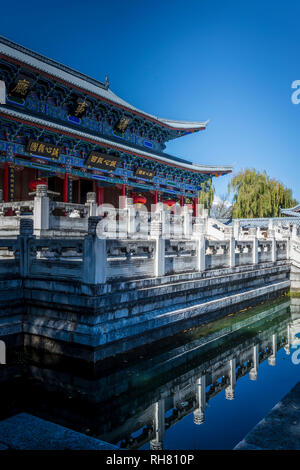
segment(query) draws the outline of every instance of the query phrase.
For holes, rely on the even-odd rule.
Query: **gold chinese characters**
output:
[[[58,158],[60,153],[60,147],[53,145],[53,144],[41,142],[30,140],[27,146],[27,152],[47,157],[54,158]]]

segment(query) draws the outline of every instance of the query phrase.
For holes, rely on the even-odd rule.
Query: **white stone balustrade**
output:
[[[213,269],[220,269],[264,263],[271,263],[277,260],[290,262],[288,244],[292,244],[291,253],[300,259],[300,242],[293,240],[259,239],[251,233],[248,240],[236,240],[233,236],[233,230],[227,232],[228,240],[213,240],[200,233],[198,237],[193,236],[190,240],[166,239],[156,232],[144,238],[129,239],[107,238],[98,230],[103,221],[102,217],[93,216],[88,218],[88,227],[87,234],[80,237],[39,237],[34,234],[35,230],[32,219],[21,217],[20,222],[20,234],[14,238],[0,238],[0,275],[7,273],[18,273],[23,277],[35,277],[76,279],[88,284],[103,284],[109,280],[163,276],[191,272],[201,272]]]
[[[130,199],[123,201],[124,208],[116,209],[107,204],[97,207],[95,193],[88,193],[86,204],[63,203],[51,200],[45,185],[37,185],[36,193],[33,200],[7,203],[0,203],[0,266],[0,275],[6,272],[19,272],[21,276],[60,277],[78,279],[91,284],[104,283],[108,280],[127,278],[156,277],[187,272],[201,272],[212,269],[234,268],[240,266],[291,260],[300,266],[300,240],[297,226],[274,226],[273,220],[269,220],[267,231],[254,227],[244,228],[240,221],[235,221],[229,226],[208,217],[205,211],[193,218],[188,207],[167,209],[161,202],[152,207],[152,211],[148,213],[143,205],[133,205]],[[4,215],[8,211],[16,215]]]

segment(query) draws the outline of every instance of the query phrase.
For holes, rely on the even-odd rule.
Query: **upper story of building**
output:
[[[57,62],[27,49],[0,36],[0,79],[5,82],[7,94],[7,105],[18,109],[22,108],[31,113],[46,118],[51,118],[68,125],[76,125],[80,130],[93,131],[98,134],[158,151],[162,151],[167,141],[178,137],[205,129],[207,122],[190,122],[169,120],[154,116],[136,108],[119,97],[110,90],[108,78],[103,83]]]
[[[110,90],[108,79],[103,83],[1,37],[0,38],[0,160],[16,167],[29,167],[38,169],[43,176],[60,175],[67,172],[74,178],[88,178],[107,184],[125,184],[141,190],[157,190],[177,195],[195,196],[203,181],[231,172],[232,168],[228,166],[202,165],[170,155],[164,151],[167,141],[191,133],[205,129],[207,122],[191,122],[177,121],[156,117],[138,109],[120,98]]]

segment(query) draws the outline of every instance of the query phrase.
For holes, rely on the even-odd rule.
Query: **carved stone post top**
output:
[[[194,424],[199,425],[205,422],[205,417],[204,412],[200,409],[198,409],[194,411],[193,416],[193,420]]]
[[[229,235],[233,235],[234,230],[233,227],[234,226],[226,226],[224,229],[224,233]]]
[[[37,184],[36,187],[36,196],[39,197],[43,197],[47,196],[47,192],[48,190],[47,185],[43,184]]]
[[[87,203],[96,202],[96,193],[94,192],[88,192],[87,195],[86,201]]]
[[[164,210],[164,204],[162,202],[158,202],[155,204],[153,204],[155,211],[156,212],[160,212]]]
[[[268,230],[267,234],[269,238],[275,238],[275,229],[269,227]]]
[[[257,234],[257,228],[255,227],[250,227],[249,230],[249,235],[256,236]]]
[[[20,235],[25,235],[30,236],[28,235],[33,235],[33,221],[32,219],[22,218],[24,219],[20,219]]]

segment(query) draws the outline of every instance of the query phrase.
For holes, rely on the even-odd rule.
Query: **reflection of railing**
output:
[[[194,424],[199,425],[205,422],[205,414],[207,406],[211,399],[220,393],[225,392],[226,399],[231,400],[235,398],[235,385],[239,379],[249,374],[250,380],[257,380],[260,364],[267,360],[270,365],[276,365],[276,352],[287,344],[289,319],[285,318],[284,322],[266,328],[259,332],[255,338],[243,340],[243,347],[239,344],[225,351],[216,353],[213,358],[209,353],[207,359],[193,366],[193,375],[186,366],[186,373],[176,377],[174,382],[169,382],[155,391],[157,396],[164,396],[136,416],[134,420],[130,419],[127,427],[120,426],[119,430],[114,427],[111,432],[100,434],[101,439],[108,439],[112,442],[120,442],[122,448],[137,449],[149,442],[152,449],[162,449],[165,431],[190,414],[194,413]],[[186,358],[184,364],[191,363]],[[213,341],[210,350],[213,350]],[[274,310],[273,321],[276,313]],[[191,364],[195,364],[195,359]]]

